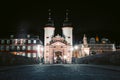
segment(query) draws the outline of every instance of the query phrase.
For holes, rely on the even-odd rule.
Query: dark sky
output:
[[[4,38],[9,37],[10,34],[18,34],[22,31],[25,31],[23,32],[33,34],[37,35],[40,35],[41,40],[43,40],[43,31],[44,26],[47,22],[48,16],[48,9],[51,9],[52,15],[52,17],[55,23],[56,31],[57,32],[59,33],[62,26],[62,23],[65,17],[65,13],[66,9],[69,9],[69,16],[70,20],[73,24],[73,30],[74,42],[77,42],[82,39],[84,33],[89,37],[94,37],[97,35],[100,37],[104,37],[108,38],[113,42],[120,42],[120,35],[119,37],[120,31],[119,32],[120,22],[120,11],[119,13],[120,7],[118,2],[103,1],[99,2],[84,1],[83,3],[82,1],[78,2],[68,2],[63,1],[57,2],[59,1],[53,2],[54,1],[38,2],[14,2],[14,3],[10,1],[11,2],[3,2],[1,6],[1,11],[0,17],[1,21],[0,38]]]

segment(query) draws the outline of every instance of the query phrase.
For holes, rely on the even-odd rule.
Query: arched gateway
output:
[[[53,37],[51,41],[50,40],[50,44],[46,45],[45,49],[46,53],[44,55],[45,59],[45,63],[55,64],[59,64],[63,63],[61,64],[71,63],[72,55],[72,49],[71,51],[72,47],[72,46],[65,41],[64,38],[58,35],[54,37]]]
[[[49,9],[49,15],[48,22],[45,26],[44,31],[44,62],[47,63],[53,64],[54,63],[71,63],[72,55],[72,49],[71,51],[72,47],[72,40],[73,42],[72,37],[72,31],[73,27],[72,29],[72,24],[69,22],[68,17],[68,9],[66,12],[66,17],[63,23],[62,30],[63,37],[62,35],[62,37],[59,35],[58,35],[54,37],[55,28],[54,26],[54,22],[51,18],[51,13]]]

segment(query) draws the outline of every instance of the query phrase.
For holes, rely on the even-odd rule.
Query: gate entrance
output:
[[[55,51],[54,58],[54,63],[57,64],[63,63],[62,58],[62,52],[61,51],[57,51],[56,53]]]

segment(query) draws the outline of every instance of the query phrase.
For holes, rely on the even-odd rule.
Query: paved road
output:
[[[68,64],[64,65],[58,64],[60,65],[34,65],[24,66],[8,68],[1,70],[0,71],[0,80],[120,80],[120,71],[116,71],[108,69],[101,68],[95,67],[91,67],[86,65],[76,64]]]

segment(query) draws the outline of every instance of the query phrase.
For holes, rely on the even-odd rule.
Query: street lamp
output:
[[[77,44],[76,46],[75,44],[74,49],[77,50],[78,48]]]

